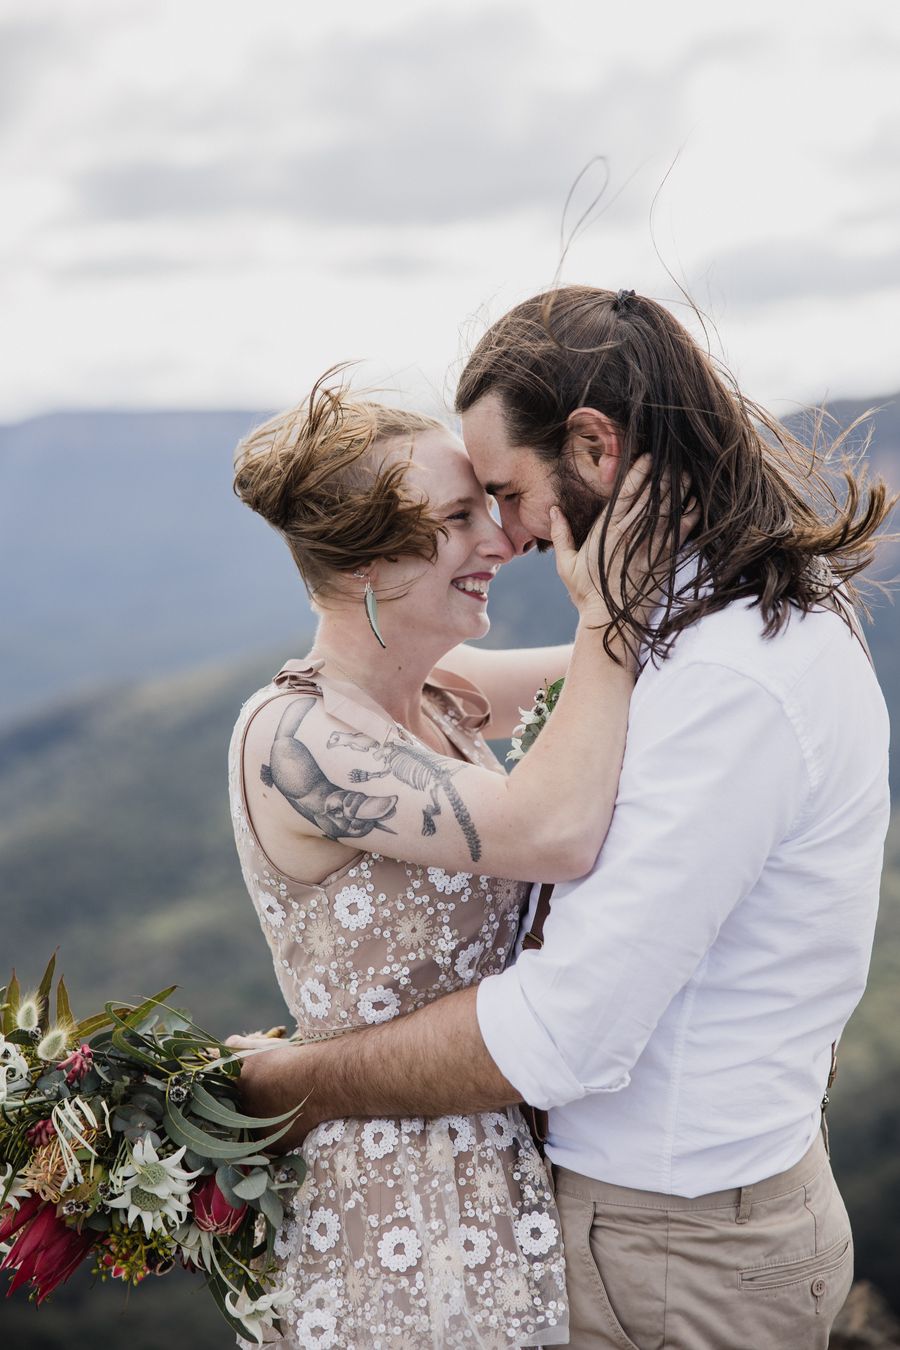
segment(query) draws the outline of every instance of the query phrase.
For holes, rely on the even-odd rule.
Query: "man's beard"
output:
[[[605,500],[591,489],[570,465],[566,456],[561,455],[553,471],[553,480],[557,496],[557,502],[568,523],[576,549],[580,549],[599,515],[606,506]],[[553,546],[549,540],[537,540],[536,545],[538,552],[546,552]]]

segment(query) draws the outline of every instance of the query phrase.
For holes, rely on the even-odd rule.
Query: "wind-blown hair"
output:
[[[332,382],[343,368],[335,366],[319,379],[306,400],[261,424],[239,443],[235,452],[233,491],[282,535],[311,595],[322,599],[335,591],[340,574],[367,566],[377,559],[413,554],[432,562],[436,554],[438,535],[447,531],[420,495],[407,491],[404,481],[409,461],[377,452],[402,439],[411,445],[417,432],[446,428],[436,419],[417,413],[351,398],[345,384]]]
[[[877,532],[895,503],[882,480],[871,484],[845,461],[839,471],[846,491],[842,501],[824,467],[846,448],[864,418],[858,419],[822,453],[820,416],[810,450],[782,423],[743,396],[732,376],[713,361],[666,308],[645,296],[581,286],[566,286],[540,294],[516,306],[487,330],[464,367],[455,399],[461,414],[490,392],[500,396],[509,439],[560,469],[568,447],[567,419],[578,407],[593,407],[609,417],[621,434],[623,451],[612,493],[613,502],[635,457],[648,452],[652,462],[648,511],[625,545],[623,594],[613,596],[601,567],[598,582],[614,621],[606,642],[620,632],[633,644],[646,641],[655,657],[665,657],[678,633],[701,617],[743,597],[759,605],[767,638],[781,631],[795,608],[805,613],[822,600],[823,590],[845,581],[848,602],[860,598],[851,581],[872,561]],[[686,503],[675,497],[660,558],[667,562],[637,586],[628,577],[628,559],[645,550],[657,527],[668,483],[680,483],[686,474],[701,517],[689,540],[699,553],[699,570],[687,593],[676,595],[676,556],[670,542],[679,535]],[[662,586],[663,616],[652,629],[640,611],[654,587]],[[606,525],[598,552],[604,554]]]

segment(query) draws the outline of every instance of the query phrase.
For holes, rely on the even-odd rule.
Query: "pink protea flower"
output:
[[[9,1250],[0,1264],[0,1269],[10,1269],[16,1272],[8,1287],[7,1298],[22,1284],[30,1282],[37,1295],[37,1304],[41,1303],[57,1285],[67,1280],[95,1244],[96,1235],[89,1232],[80,1234],[57,1218],[55,1204],[41,1200],[40,1196],[30,1196],[22,1202],[19,1208],[0,1225],[0,1241],[13,1240]]]
[[[57,1069],[66,1071],[66,1083],[71,1086],[82,1081],[93,1065],[93,1052],[88,1043],[83,1043],[78,1049],[72,1052],[63,1060],[56,1065]]]
[[[235,1233],[240,1226],[248,1208],[246,1203],[236,1208],[229,1203],[219,1187],[214,1174],[209,1176],[194,1189],[191,1197],[194,1220],[197,1227],[204,1231],[225,1235]]]

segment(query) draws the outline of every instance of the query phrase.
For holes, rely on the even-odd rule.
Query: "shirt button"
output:
[[[821,1278],[817,1278],[812,1282],[811,1289],[812,1294],[816,1297],[820,1297],[824,1295],[827,1289],[827,1285],[825,1280]]]

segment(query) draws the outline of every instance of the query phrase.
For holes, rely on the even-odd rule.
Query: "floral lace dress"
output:
[[[307,1350],[450,1350],[454,1347],[511,1347],[565,1344],[568,1340],[564,1266],[559,1220],[547,1175],[518,1107],[498,1111],[424,1119],[334,1120],[315,1127],[302,1147],[309,1174],[276,1241],[280,1289],[291,1291],[282,1313],[283,1334],[270,1344]],[[322,677],[319,663],[291,662],[243,705],[228,753],[233,824],[243,875],[272,953],[275,974],[302,1039],[316,1039],[387,1021],[504,968],[513,949],[527,884],[399,862],[374,853],[361,853],[316,885],[284,876],[265,855],[249,821],[243,778],[243,753],[247,727],[255,713],[270,700],[291,692],[322,697],[328,711],[350,729],[383,738],[397,726],[355,686]],[[503,772],[479,733],[489,714],[485,698],[460,677],[436,670],[426,690],[431,715],[466,760]]]

